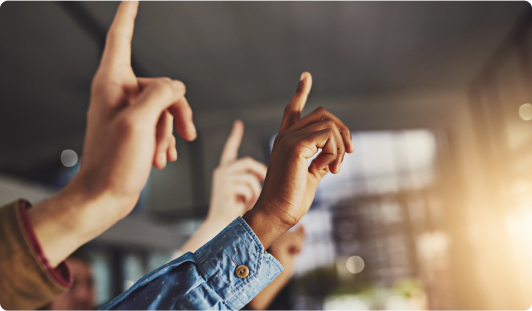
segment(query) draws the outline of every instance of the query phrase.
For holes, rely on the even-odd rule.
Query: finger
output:
[[[296,92],[289,103],[285,108],[282,122],[280,130],[280,133],[286,130],[299,121],[301,113],[305,105],[309,93],[311,89],[312,83],[312,77],[309,72],[304,72],[301,76]]]
[[[237,160],[238,155],[238,151],[241,143],[244,132],[244,123],[240,120],[235,120],[233,124],[232,130],[225,144],[221,157],[220,161],[220,165],[227,165]]]
[[[159,118],[163,111],[168,109],[180,100],[185,95],[186,89],[182,82],[163,77],[164,78],[137,78],[137,82],[140,90],[140,93],[131,106],[131,109],[143,115],[144,118]]]
[[[253,199],[257,199],[259,197],[262,190],[259,179],[254,175],[252,174],[248,174],[244,173],[242,174],[234,175],[230,177],[231,182],[235,183],[236,184],[242,184],[246,185],[252,190],[253,198]]]
[[[124,1],[120,3],[113,21],[107,34],[106,41],[101,63],[101,66],[109,68],[114,68],[122,66],[131,66],[131,41],[133,36],[135,19],[138,11],[138,1]]]
[[[170,145],[167,151],[167,157],[168,161],[174,162],[177,161],[178,157],[178,154],[176,148],[176,139],[174,135],[171,136]]]
[[[244,184],[234,184],[232,187],[232,192],[238,197],[239,197],[247,204],[253,200],[253,193],[251,188]]]
[[[260,181],[264,181],[267,171],[267,166],[264,164],[257,161],[250,157],[246,157],[238,160],[227,167],[228,172],[235,173],[246,173],[246,172],[254,174]]]
[[[193,122],[193,113],[191,108],[186,98],[183,95],[174,105],[170,106],[168,110],[174,117],[174,121],[177,131],[181,137],[188,141],[193,141],[197,136],[197,131],[195,126]]]
[[[151,122],[156,122],[163,110],[168,110],[173,117],[179,134],[185,139],[189,141],[193,140],[197,137],[196,129],[192,120],[192,111],[188,103],[184,97],[185,91],[185,87],[183,83],[179,81],[166,78],[139,78],[137,79],[141,92],[130,107],[131,113],[136,114],[143,120],[148,120]]]
[[[164,110],[161,115],[157,124],[156,135],[156,145],[153,164],[155,168],[160,169],[165,168],[167,161],[167,152],[171,142],[173,136],[172,133],[173,129],[172,120],[173,118],[171,114]]]
[[[308,159],[315,155],[319,148],[322,148],[321,152],[312,162],[319,171],[329,171],[326,167],[337,159],[337,146],[334,137],[333,129],[328,128],[318,131],[305,134],[299,138],[300,148],[304,148],[303,156]]]
[[[351,135],[351,131],[349,129],[340,119],[323,107],[319,107],[304,117],[298,124],[294,126],[293,130],[296,131],[301,129],[313,123],[321,121],[325,119],[332,119],[335,123],[339,130],[343,138],[344,144],[346,148],[346,152],[351,153],[354,151],[354,146]]]
[[[333,133],[333,138],[337,147],[337,157],[335,161],[329,165],[331,172],[335,173],[339,172],[345,151],[345,147],[343,138],[334,120],[332,119],[327,119],[314,123],[300,130],[301,133],[310,133],[319,131],[325,129],[331,129]]]

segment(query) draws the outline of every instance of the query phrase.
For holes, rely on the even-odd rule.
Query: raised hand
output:
[[[236,120],[233,124],[232,131],[225,144],[221,157],[219,166],[215,169],[213,173],[211,197],[208,218],[226,220],[227,224],[250,209],[254,206],[260,194],[261,190],[260,182],[264,181],[266,174],[267,166],[249,157],[238,159],[238,152],[244,132],[244,126],[241,120]]]
[[[239,216],[241,216],[247,211],[254,206],[260,194],[261,190],[260,182],[263,181],[266,175],[267,167],[263,164],[254,160],[249,157],[238,159],[238,152],[244,132],[244,126],[241,120],[236,120],[233,124],[232,131],[225,144],[221,157],[219,166],[215,169],[213,173],[211,197],[208,215],[206,219],[190,239],[186,241],[179,251],[173,254],[172,258],[178,258],[182,253],[189,252],[194,252],[203,245],[213,238],[228,225]]]
[[[178,133],[186,140],[194,140],[197,134],[192,119],[192,112],[185,97],[185,87],[182,82],[165,78],[137,78],[131,67],[131,43],[138,3],[126,1],[121,3],[108,33],[105,47],[101,61],[92,83],[91,100],[88,115],[87,131],[82,162],[79,175],[98,189],[89,189],[94,192],[109,190],[118,195],[134,196],[139,194],[149,175],[151,165],[162,169],[166,164],[167,160],[174,161],[178,158],[175,146],[175,138],[172,133],[174,117]]]
[[[308,210],[314,198],[319,181],[329,172],[338,173],[346,151],[350,154],[354,149],[350,131],[344,123],[324,108],[318,108],[303,118],[300,116],[311,88],[312,80],[310,73],[303,73],[295,95],[285,109],[280,131],[275,140],[263,189],[255,208],[254,208],[243,217],[257,234],[263,245],[267,247],[284,232],[299,222],[301,218]],[[308,166],[308,160],[316,154],[319,149],[323,149],[321,153]],[[269,226],[263,224],[270,221]]]
[[[55,266],[81,245],[96,237],[130,212],[133,208],[148,178],[152,165],[158,168],[163,168],[167,161],[175,161],[177,157],[173,132],[173,120],[179,134],[186,140],[193,140],[196,136],[196,130],[192,120],[192,111],[185,97],[185,87],[182,82],[166,78],[137,78],[131,67],[131,43],[138,3],[126,1],[120,4],[107,36],[105,47],[101,61],[92,83],[90,105],[87,117],[87,128],[83,153],[83,158],[79,172],[69,184],[57,195],[34,206],[30,211],[30,217],[43,250],[51,265]]]

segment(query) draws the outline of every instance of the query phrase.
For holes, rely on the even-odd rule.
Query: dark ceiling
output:
[[[139,71],[150,76],[169,76],[186,82],[189,102],[197,115],[212,109],[245,109],[290,96],[302,71],[310,71],[314,78],[313,94],[321,96],[389,93],[413,89],[450,88],[465,88],[519,18],[531,7],[524,2],[144,2],[140,5],[133,42],[133,54]],[[96,68],[101,48],[97,33],[108,28],[117,6],[117,2],[82,2],[75,4],[78,13],[68,5],[52,2],[4,2],[0,9],[0,171],[27,176],[45,164],[55,170],[59,164],[60,151],[67,148],[81,151],[88,103],[90,82]]]

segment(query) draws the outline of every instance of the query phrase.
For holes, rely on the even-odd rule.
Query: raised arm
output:
[[[346,125],[335,116],[324,108],[318,108],[303,118],[300,117],[311,88],[312,80],[310,73],[303,73],[295,95],[286,107],[279,133],[275,140],[262,192],[254,208],[246,213],[243,217],[257,235],[266,249],[280,236],[297,223],[308,210],[314,198],[319,181],[329,172],[338,173],[346,152],[350,153],[354,151],[354,147],[349,130]],[[316,154],[319,148],[323,150],[308,166],[308,160]]]
[[[180,251],[175,254],[172,259],[179,257],[179,255],[188,252],[194,252],[203,245],[213,238],[237,217],[242,215],[254,206],[261,192],[261,187],[260,182],[264,181],[266,174],[267,166],[249,157],[238,159],[238,152],[244,132],[244,124],[239,120],[235,120],[233,124],[232,130],[226,142],[221,156],[219,165],[214,171],[212,177],[212,186],[210,203],[207,218],[189,240],[181,247]]]
[[[81,245],[96,237],[125,216],[133,209],[148,178],[152,165],[160,169],[169,161],[176,161],[175,138],[172,133],[174,123],[179,134],[186,140],[193,140],[196,136],[196,130],[192,120],[192,111],[185,97],[185,86],[182,82],[168,78],[137,78],[131,67],[131,41],[139,2],[124,1],[120,4],[107,36],[106,43],[99,67],[92,82],[90,105],[87,117],[87,128],[80,171],[59,194],[30,208],[29,215],[38,240],[50,265],[55,267]]]

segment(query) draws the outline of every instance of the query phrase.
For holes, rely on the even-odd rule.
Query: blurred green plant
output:
[[[394,284],[392,288],[392,292],[397,295],[402,296],[409,299],[416,295],[420,292],[424,291],[422,284],[417,280],[415,279],[402,279],[404,280],[400,280]]]

